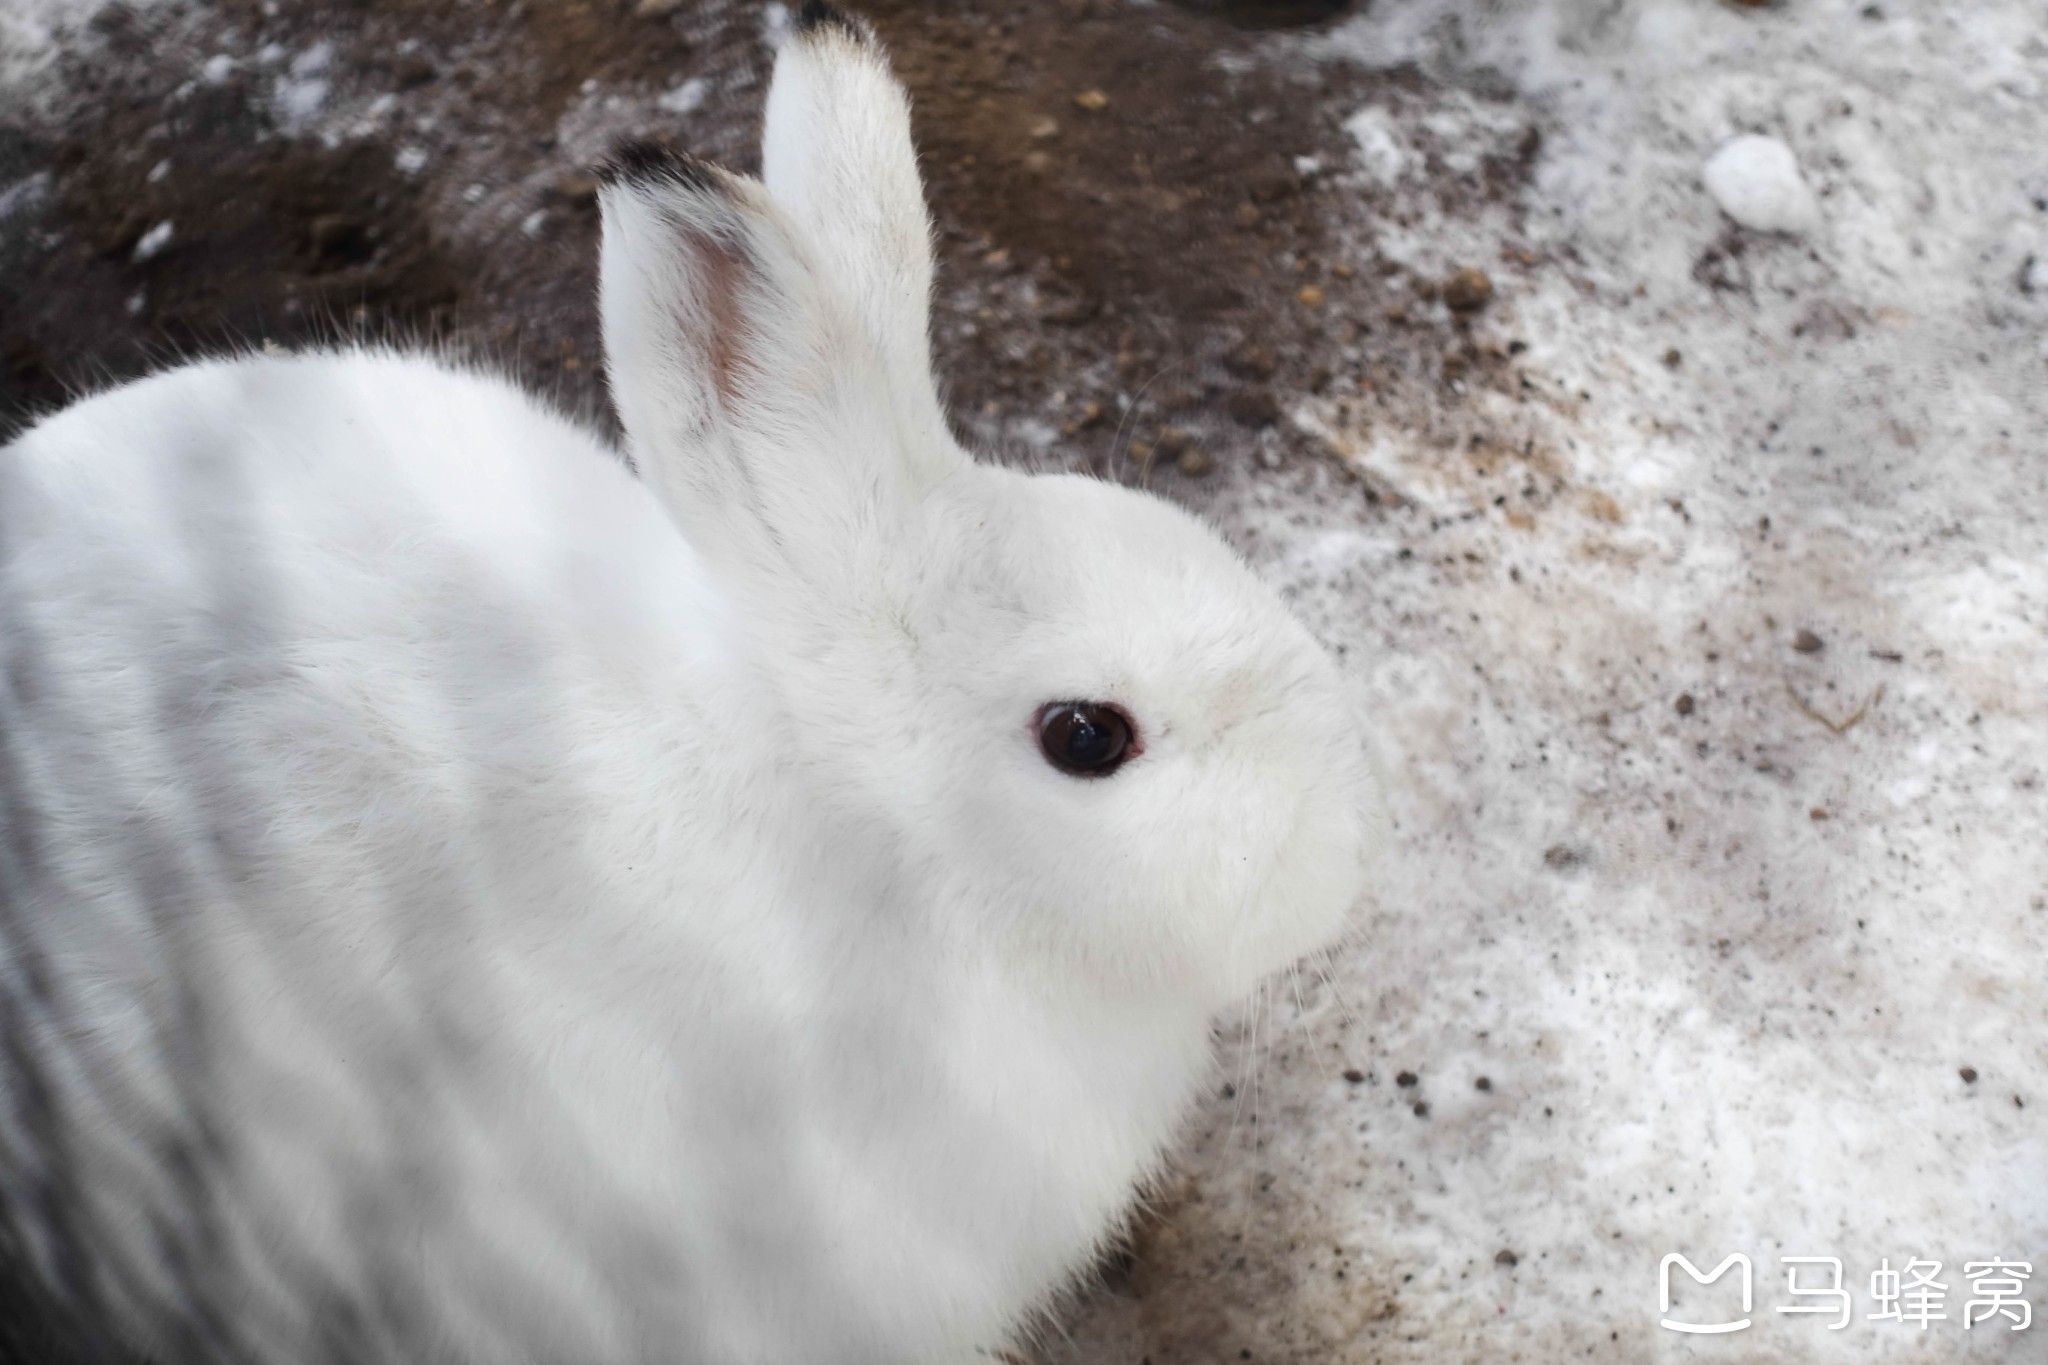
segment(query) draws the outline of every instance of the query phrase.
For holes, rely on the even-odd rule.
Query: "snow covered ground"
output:
[[[1377,698],[1398,796],[1399,836],[1375,917],[1326,983],[1306,976],[1236,1023],[1234,1096],[1219,1097],[1134,1271],[1143,1293],[1099,1296],[1063,1348],[1072,1358],[1416,1362],[2048,1360],[2048,1323],[1965,1322],[1972,1262],[2031,1262],[2030,1304],[2048,1310],[2048,154],[2048,14],[2029,0],[1952,4],[1799,0],[1765,10],[1693,0],[1378,3],[1325,38],[1269,40],[1273,60],[1419,65],[1428,82],[1349,118],[1360,152],[1324,197],[1358,243],[1437,274],[1485,259],[1498,292],[1480,331],[1525,345],[1533,386],[1474,393],[1453,418],[1379,409],[1366,389],[1303,401],[1295,413],[1412,505],[1366,529],[1341,506],[1243,482],[1232,518]],[[1816,210],[1799,235],[1741,229],[1710,196],[1702,168],[1726,140],[1749,133],[1789,146]],[[1531,192],[1478,212],[1441,169],[1534,121],[1543,134]],[[1872,1272],[1939,1260],[1945,1321],[1873,1321]],[[1675,1251],[1705,1271],[1741,1252],[1755,1269],[1749,1328],[1709,1336],[1659,1326],[1739,1321],[1738,1268],[1707,1289],[1678,1276],[1671,1314],[1659,1312],[1660,1261]],[[1788,1256],[1838,1258],[1798,1268],[1800,1288],[1840,1284],[1852,1301],[1787,1293]],[[1366,191],[1398,183],[1407,222],[1377,218]]]

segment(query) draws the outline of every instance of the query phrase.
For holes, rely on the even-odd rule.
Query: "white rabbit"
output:
[[[1331,660],[1215,534],[1167,503],[1103,482],[975,465],[949,435],[929,369],[930,241],[903,94],[866,26],[813,3],[776,61],[760,183],[646,147],[622,151],[603,188],[602,310],[609,377],[637,478],[609,447],[503,381],[377,350],[199,363],[89,399],[0,452],[0,1357],[230,1363],[944,1363],[1002,1347],[1109,1237],[1210,1068],[1210,1017],[1265,975],[1335,939],[1364,888],[1382,817],[1362,722]]]

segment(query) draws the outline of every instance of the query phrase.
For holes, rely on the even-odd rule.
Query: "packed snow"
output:
[[[1936,4],[1488,3],[1375,4],[1323,39],[1272,39],[1271,59],[1418,67],[1428,79],[1362,109],[1333,109],[1359,148],[1327,199],[1358,245],[1436,274],[1478,261],[1497,286],[1481,336],[1527,347],[1522,391],[1475,390],[1446,412],[1385,412],[1361,389],[1302,399],[1294,416],[1409,505],[1382,521],[1245,480],[1230,522],[1348,660],[1379,709],[1400,823],[1374,915],[1325,981],[1305,973],[1233,1025],[1234,1096],[1215,1101],[1147,1257],[1165,1264],[1142,1299],[1099,1298],[1070,1358],[1227,1358],[1226,1341],[1267,1360],[1864,1362],[2042,1358],[2041,1330],[1998,1304],[1999,1258],[2031,1264],[2030,1306],[2048,1306],[2048,301],[2034,277],[2048,245],[2048,28],[2031,0]],[[1530,193],[1490,207],[1423,174],[1424,150],[1504,144],[1526,120],[1543,133]],[[1733,1253],[1749,1258],[1755,1310],[1741,1312],[1738,1265],[1709,1287],[1674,1266],[1673,1308],[1660,1306],[1660,1268],[1676,1252],[1706,1275]],[[1872,1289],[1883,1289],[1935,1281],[1900,1322]],[[1400,184],[1405,223],[1377,209]]]
[[[1743,227],[1762,232],[1804,233],[1819,225],[1819,207],[1804,180],[1792,150],[1778,138],[1745,133],[1729,140],[1706,159],[1702,169],[1703,185],[1723,211]]]

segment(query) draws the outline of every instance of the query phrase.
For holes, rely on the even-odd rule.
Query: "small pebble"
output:
[[[595,176],[580,172],[569,172],[558,176],[549,187],[548,194],[570,206],[580,209],[594,207],[598,201],[599,183]]]
[[[1107,95],[1099,89],[1091,89],[1075,96],[1074,103],[1086,112],[1099,112],[1108,106],[1109,100]]]
[[[1808,654],[1820,652],[1824,647],[1824,641],[1810,630],[1802,628],[1795,635],[1792,646],[1795,651]]]
[[[1305,307],[1318,308],[1323,304],[1325,298],[1323,290],[1319,287],[1314,285],[1307,285],[1300,288],[1296,295],[1297,301]]]
[[[1269,378],[1277,371],[1277,360],[1269,349],[1255,342],[1249,342],[1232,352],[1224,361],[1225,366],[1233,373],[1243,377],[1261,379]]]
[[[1277,422],[1281,414],[1279,404],[1270,391],[1262,387],[1240,388],[1231,394],[1225,407],[1233,419],[1246,426],[1267,426]]]
[[[1206,452],[1198,448],[1189,448],[1178,457],[1177,466],[1182,474],[1191,477],[1203,477],[1214,469],[1214,459]]]
[[[1682,693],[1675,699],[1674,708],[1679,716],[1689,716],[1693,714],[1696,708],[1695,698],[1689,693]]]
[[[1516,1253],[1509,1249],[1502,1249],[1496,1253],[1494,1260],[1497,1265],[1512,1268],[1518,1264],[1519,1259]]]
[[[1974,1084],[1978,1079],[1978,1072],[1972,1067],[1966,1066],[1959,1069],[1960,1078],[1967,1084]]]
[[[1484,1092],[1490,1092],[1492,1088],[1492,1083],[1489,1077],[1483,1075],[1476,1078],[1474,1082],[1475,1089]]]
[[[1664,352],[1661,358],[1664,365],[1668,368],[1678,368],[1682,363],[1682,353],[1675,347],[1671,347]]]
[[[1365,1073],[1357,1069],[1346,1069],[1342,1074],[1343,1079],[1347,1082],[1354,1085],[1361,1084],[1366,1080]]]
[[[400,56],[393,69],[393,75],[400,88],[409,90],[433,80],[438,74],[435,64],[423,54],[415,52]]]
[[[1404,1070],[1398,1073],[1395,1079],[1397,1086],[1404,1088],[1412,1087],[1418,1084],[1418,1076],[1411,1071]]]
[[[1483,308],[1493,296],[1493,283],[1485,272],[1473,267],[1466,267],[1458,271],[1443,285],[1442,296],[1446,305],[1456,312],[1472,312]]]
[[[146,231],[136,242],[132,259],[136,262],[144,262],[157,255],[169,245],[173,235],[173,223],[169,220],[165,220]]]
[[[693,112],[701,106],[710,92],[710,82],[702,77],[694,77],[676,83],[656,100],[657,107],[669,113],[684,114]]]
[[[1302,187],[1302,180],[1298,172],[1287,170],[1257,176],[1251,180],[1247,188],[1252,200],[1261,203],[1276,203],[1293,197],[1299,193]]]
[[[1033,123],[1029,131],[1030,137],[1036,140],[1043,140],[1055,138],[1059,135],[1060,127],[1056,120],[1049,117],[1039,119]]]

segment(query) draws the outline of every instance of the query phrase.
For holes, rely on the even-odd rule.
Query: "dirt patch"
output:
[[[750,170],[769,58],[761,13],[749,7],[636,5],[600,0],[454,5],[418,0],[264,6],[237,1],[192,14],[110,7],[62,70],[72,114],[54,127],[0,129],[0,169],[9,184],[43,173],[48,188],[5,222],[0,257],[0,435],[83,387],[134,376],[173,357],[271,341],[290,347],[352,335],[425,339],[485,356],[604,423],[594,298],[597,222],[588,166],[612,139],[653,134]],[[960,427],[982,444],[1135,477],[1155,463],[1193,474],[1303,441],[1279,429],[1284,395],[1321,388],[1332,348],[1401,327],[1397,305],[1430,289],[1389,266],[1333,258],[1317,205],[1323,175],[1346,162],[1348,137],[1324,112],[1335,82],[1398,84],[1325,65],[1298,71],[1256,58],[1254,26],[1328,18],[1332,5],[1133,7],[1096,0],[930,7],[899,1],[868,6],[913,94],[916,132],[942,244],[934,342]],[[297,115],[317,86],[318,117]],[[1440,345],[1387,345],[1431,357]]]
[[[1230,76],[1222,65],[1245,41],[1225,25],[1183,13],[1076,2],[1061,6],[1056,24],[886,10],[877,15],[916,101],[918,139],[947,243],[941,266],[939,348],[969,422],[1044,402],[1066,452],[1104,463],[1117,436],[1119,393],[1135,398],[1122,438],[1156,443],[1158,426],[1175,425],[1211,442],[1249,444],[1223,427],[1266,427],[1276,416],[1272,388],[1309,380],[1307,352],[1343,321],[1346,286],[1328,273],[1311,164],[1341,158],[1341,130],[1321,125],[1312,111],[1316,92],[1257,69]],[[1273,360],[1250,373],[1227,359],[1254,340]],[[1330,290],[1320,309],[1297,300],[1308,285]]]

